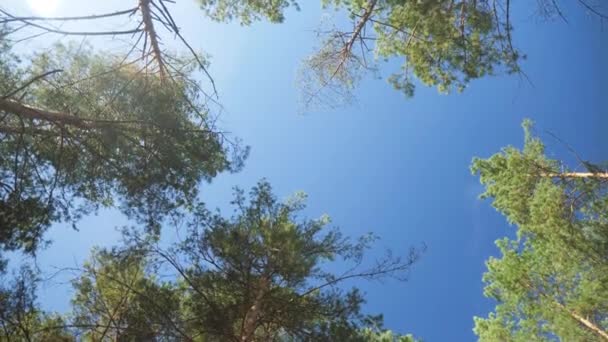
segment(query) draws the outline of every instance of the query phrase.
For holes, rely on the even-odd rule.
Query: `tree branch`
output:
[[[0,19],[0,23],[6,23],[16,21],[54,21],[63,21],[86,20],[90,20],[118,16],[126,14],[131,14],[135,13],[138,9],[138,7],[134,7],[129,9],[115,12],[96,15],[79,16],[57,17],[42,17],[38,16],[22,17],[18,17],[8,14],[4,12],[9,18],[1,20]]]
[[[64,70],[60,69],[55,69],[34,77],[23,85],[7,94],[2,97],[2,99],[6,99],[9,98],[17,93],[22,90],[26,88],[33,83],[45,77],[55,73],[61,72]]]
[[[139,0],[139,7],[142,13],[142,18],[144,25],[143,29],[146,33],[150,41],[151,48],[153,52],[154,58],[157,62],[161,79],[165,78],[166,70],[166,65],[165,67],[159,44],[157,33],[156,33],[152,17],[152,13],[150,7],[152,0]]]

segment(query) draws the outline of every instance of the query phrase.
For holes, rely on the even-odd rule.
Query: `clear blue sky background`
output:
[[[258,23],[250,27],[209,23],[192,0],[182,0],[175,8],[175,16],[193,45],[211,55],[211,72],[215,78],[226,110],[220,124],[253,148],[243,172],[223,175],[201,188],[203,199],[213,207],[227,208],[232,186],[251,187],[263,176],[269,180],[281,198],[301,189],[309,194],[309,206],[305,213],[313,218],[327,212],[346,234],[356,236],[371,231],[382,237],[377,249],[389,248],[404,253],[410,245],[426,243],[428,251],[414,269],[408,282],[357,283],[367,294],[366,312],[384,313],[388,327],[403,332],[411,332],[427,341],[473,341],[472,316],[486,316],[495,303],[483,297],[481,277],[485,269],[484,260],[498,253],[493,242],[498,238],[513,233],[513,228],[485,202],[476,200],[481,188],[477,179],[470,174],[469,165],[473,156],[489,156],[508,144],[521,146],[523,136],[520,124],[525,116],[536,120],[538,132],[553,131],[589,160],[607,160],[608,98],[608,62],[607,32],[596,18],[589,16],[577,4],[563,4],[569,22],[543,22],[534,17],[533,1],[517,1],[514,8],[515,42],[529,57],[523,65],[534,86],[516,77],[500,76],[474,81],[463,94],[440,95],[433,89],[419,87],[415,99],[407,100],[384,81],[367,78],[357,90],[358,103],[351,107],[299,114],[296,72],[302,59],[312,52],[317,42],[312,30],[318,26],[323,13],[317,1],[302,1],[302,12],[288,11],[286,22],[280,25]],[[61,225],[54,226],[48,235],[55,243],[40,254],[38,262],[49,274],[53,268],[81,263],[92,245],[110,246],[120,237],[113,227],[128,223],[117,212],[106,211],[82,221],[80,233]],[[62,311],[68,309],[70,288],[56,279],[43,285],[40,299],[45,308]],[[125,1],[114,0],[92,8],[90,2],[62,0],[57,14],[82,14],[126,7]],[[568,158],[566,148],[544,134],[554,156]],[[3,7],[24,6],[16,0],[2,0]],[[385,65],[379,70],[386,77],[394,65]]]

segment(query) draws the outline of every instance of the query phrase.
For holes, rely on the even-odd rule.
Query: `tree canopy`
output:
[[[358,82],[366,73],[377,71],[376,60],[402,60],[401,68],[388,77],[389,83],[407,97],[413,97],[417,84],[435,87],[442,93],[464,90],[472,80],[499,73],[518,74],[527,78],[520,65],[521,60],[526,56],[517,47],[517,42],[511,38],[514,27],[510,0],[479,1],[475,0],[443,0],[421,1],[387,0],[321,0],[324,7],[336,9],[348,15],[349,26],[345,27],[333,22],[319,30],[318,35],[323,39],[317,52],[304,61],[300,83],[305,107],[317,104],[333,106],[349,101]],[[563,16],[557,1],[537,0],[540,15],[544,17]],[[607,17],[603,12],[585,1],[578,1],[584,9],[603,19]]]
[[[189,44],[171,13],[171,0],[136,0],[130,8],[99,14],[68,17],[18,16],[0,6],[0,341],[379,341],[416,342],[416,338],[384,328],[382,315],[364,314],[365,295],[356,287],[346,289],[352,280],[406,279],[421,250],[413,248],[366,257],[377,237],[372,234],[353,240],[332,227],[327,216],[311,220],[300,216],[306,205],[303,193],[279,202],[267,181],[260,181],[248,194],[236,189],[231,217],[209,210],[199,197],[201,185],[223,172],[236,172],[242,168],[250,150],[216,124],[222,104],[206,58]],[[481,341],[608,341],[608,171],[579,157],[576,169],[547,156],[543,142],[533,134],[532,123],[526,120],[524,148],[508,147],[487,159],[475,158],[471,168],[486,190],[482,195],[516,228],[515,237],[497,240],[501,256],[488,259],[484,294],[498,303],[487,318],[474,317],[474,331]],[[317,52],[304,61],[300,81],[306,107],[316,102],[333,105],[348,99],[365,73],[378,71],[377,61],[399,60],[401,66],[387,80],[407,97],[414,96],[416,85],[434,86],[442,93],[462,91],[475,79],[499,73],[524,75],[520,61],[525,57],[512,37],[514,31],[510,0],[321,0],[322,7],[346,15],[346,29],[339,18],[318,32],[322,42]],[[34,255],[45,242],[44,233],[52,224],[68,222],[76,229],[79,219],[103,207],[120,209],[136,227],[124,230],[122,246],[95,249],[73,279],[74,294],[70,313],[51,313],[40,309],[36,293],[42,280],[36,265],[24,265],[10,276],[5,258],[6,251],[22,251]],[[257,21],[284,23],[288,9],[300,9],[298,0],[196,0],[205,19],[249,25]],[[47,36],[125,38],[127,48],[96,49],[85,39],[79,44],[57,42],[26,56],[16,44]],[[536,0],[542,16],[566,18],[555,0]],[[168,243],[160,238],[161,227],[183,229],[177,240]],[[585,0],[577,1],[585,10],[604,20],[608,17]],[[125,27],[99,28],[99,20],[125,20]],[[56,24],[84,23],[84,31]],[[165,44],[168,36],[177,41],[178,51]]]
[[[249,199],[238,189],[233,203],[236,209],[234,216],[226,217],[210,211],[201,204],[197,206],[196,214],[186,222],[187,232],[185,238],[165,249],[154,239],[143,237],[136,231],[125,231],[125,244],[112,249],[99,249],[94,251],[73,282],[75,290],[72,313],[65,317],[46,314],[35,308],[34,297],[27,297],[38,320],[35,326],[23,326],[18,334],[28,334],[34,341],[53,330],[88,341],[153,341],[389,341],[414,342],[412,335],[401,335],[383,328],[382,317],[362,314],[363,295],[358,289],[344,290],[341,283],[353,279],[375,280],[390,277],[405,281],[412,265],[418,259],[420,250],[410,249],[395,255],[389,252],[385,256],[372,262],[364,257],[375,238],[367,235],[353,242],[337,230],[324,227],[330,222],[326,216],[316,220],[301,219],[296,216],[304,207],[302,193],[284,202],[278,202],[267,182],[263,181],[251,190]],[[327,272],[327,262],[340,261],[345,272]],[[21,310],[13,314],[3,315],[0,319],[7,326]],[[32,290],[36,282],[32,280],[26,288]],[[3,337],[18,336],[10,331]]]
[[[546,157],[543,143],[531,133],[531,124],[528,120],[525,124],[526,139],[523,151],[511,146],[487,159],[475,159],[472,167],[473,173],[478,173],[487,190],[481,197],[491,199],[494,207],[506,216],[509,222],[517,227],[517,237],[513,239],[505,238],[496,242],[503,256],[490,259],[487,263],[488,270],[484,277],[486,284],[485,295],[498,301],[495,312],[487,318],[475,318],[475,332],[481,341],[604,341],[608,339],[608,209],[607,184],[608,174],[596,166],[581,160],[586,172],[569,171],[565,164]]]
[[[335,105],[348,100],[353,89],[366,72],[377,70],[375,60],[403,60],[400,70],[394,72],[388,79],[393,86],[408,97],[413,97],[417,83],[435,87],[442,93],[464,90],[471,80],[498,73],[519,74],[525,76],[519,62],[526,56],[517,47],[517,42],[512,39],[514,26],[511,0],[444,0],[422,1],[387,0],[320,0],[323,8],[334,9],[348,17],[349,27],[343,28],[340,19],[317,31],[322,40],[318,51],[304,61],[299,81],[305,106],[310,106],[316,103]],[[172,34],[196,57],[194,50],[182,35],[178,24],[173,18],[170,7],[162,0],[140,0],[134,7],[114,12],[88,16],[51,18],[37,17],[20,17],[2,9],[5,24],[19,23],[28,28],[48,33],[76,36],[132,36],[133,50],[143,50],[143,57],[156,65],[155,70],[163,77],[176,71],[172,64],[172,57],[163,47],[162,39],[164,31]],[[260,20],[279,23],[284,22],[288,8],[300,10],[300,2],[293,0],[252,1],[198,0],[205,17],[220,22],[237,21],[244,26]],[[76,31],[54,29],[50,23],[58,21],[76,21],[92,23],[100,19],[129,17],[140,15],[139,24],[128,29]],[[536,0],[537,15],[547,18],[566,17],[557,1],[549,0]],[[604,8],[586,0],[578,0],[580,7],[602,20],[608,18]],[[197,57],[196,62],[213,87],[211,94],[217,95],[215,84],[202,59]]]
[[[210,18],[217,21],[237,20],[244,25],[248,25],[255,21],[265,18],[271,22],[278,23],[283,22],[285,18],[284,13],[285,9],[291,6],[299,10],[299,6],[296,0],[277,0],[265,1],[261,0],[247,1],[215,0],[198,0],[201,7]]]
[[[0,186],[0,224],[3,228],[0,243],[4,249],[22,248],[33,253],[42,238],[42,233],[51,223],[61,221],[76,221],[81,215],[101,206],[119,205],[124,212],[157,230],[163,216],[195,199],[199,182],[209,180],[222,171],[237,171],[241,166],[247,150],[228,142],[223,133],[216,128],[194,81],[186,76],[192,67],[187,61],[179,62],[185,76],[173,76],[173,82],[164,82],[159,78],[141,71],[141,64],[123,64],[121,56],[93,52],[89,47],[56,45],[49,53],[38,53],[25,65],[20,64],[6,44],[0,56],[4,76],[1,81],[4,96],[0,101]],[[43,79],[34,80],[40,75],[45,75]]]

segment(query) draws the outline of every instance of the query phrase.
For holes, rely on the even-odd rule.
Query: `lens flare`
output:
[[[37,14],[43,16],[49,16],[54,14],[57,7],[59,3],[59,0],[27,0],[29,7]]]

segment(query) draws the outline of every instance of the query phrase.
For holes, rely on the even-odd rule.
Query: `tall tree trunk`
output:
[[[164,79],[166,71],[166,67],[162,57],[162,53],[159,46],[158,37],[156,33],[154,25],[152,16],[152,12],[150,8],[152,1],[150,0],[139,0],[139,7],[142,13],[142,18],[144,25],[144,30],[150,41],[153,57],[156,61],[158,65],[161,80]]]
[[[250,307],[245,316],[243,325],[241,331],[240,341],[244,342],[248,342],[253,341],[253,336],[257,327],[258,320],[261,315],[263,307],[263,299],[267,292],[269,287],[270,281],[268,278],[264,277],[260,279],[258,287],[256,296],[251,307]]]
[[[605,331],[592,322],[573,311],[569,311],[570,315],[576,320],[585,326],[596,334],[600,336],[605,340],[608,341],[608,332]]]
[[[599,336],[606,341],[608,341],[608,333],[591,321],[583,317],[575,311],[568,308],[554,299],[553,297],[541,291],[541,296],[542,296],[555,306],[561,310],[567,313],[574,319],[583,325],[594,333]],[[534,288],[530,282],[524,280],[523,285],[530,290],[534,290]]]
[[[565,172],[563,173],[549,173],[541,174],[545,177],[558,178],[591,178],[604,179],[608,179],[608,172]]]
[[[346,44],[344,49],[345,53],[351,54],[350,53],[356,40],[359,39],[362,33],[363,29],[368,22],[373,13],[375,7],[377,3],[377,0],[372,0],[368,2],[367,7],[364,11],[363,15],[361,17],[360,21],[357,23],[349,40]]]
[[[569,314],[571,317],[602,338],[608,342],[608,333],[591,321],[585,318],[573,310],[567,308],[562,304],[558,302],[553,301],[556,305],[558,307]],[[546,299],[550,297],[545,295]]]

